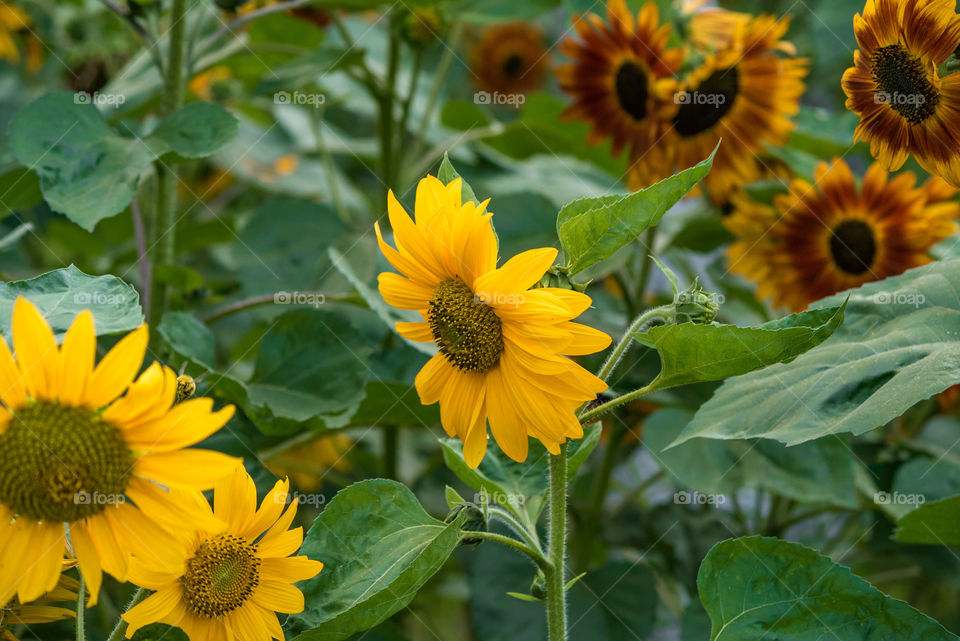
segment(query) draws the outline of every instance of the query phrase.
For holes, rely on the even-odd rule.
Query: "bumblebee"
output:
[[[196,382],[190,375],[182,374],[177,377],[177,395],[176,399],[178,403],[186,400],[192,397],[196,391]]]

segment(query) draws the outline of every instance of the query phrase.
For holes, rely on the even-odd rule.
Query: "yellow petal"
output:
[[[255,603],[271,611],[285,613],[295,613],[302,612],[304,607],[304,598],[302,592],[291,584],[274,581],[263,580],[257,587],[252,596]]]
[[[21,296],[15,301],[13,315],[13,343],[17,361],[24,378],[27,393],[34,399],[49,400],[56,398],[58,378],[59,350],[52,330],[37,308],[31,303]]]
[[[88,607],[96,606],[102,580],[102,569],[98,553],[85,522],[74,522],[69,525],[70,539],[74,548],[81,572],[86,584],[89,595]]]
[[[416,342],[434,342],[433,334],[428,323],[424,322],[396,322],[396,331],[403,337]]]
[[[129,624],[126,633],[127,638],[131,637],[136,631],[145,626],[154,623],[159,622],[172,612],[183,599],[182,588],[172,587],[155,592],[123,614],[121,618]]]
[[[505,295],[525,291],[537,283],[554,261],[558,253],[555,248],[541,248],[526,251],[512,258],[499,268],[481,276],[474,282],[474,290],[478,296],[491,295],[494,299]]]
[[[430,405],[439,401],[445,387],[456,372],[442,354],[435,354],[422,368],[415,378],[415,386],[423,405]]]
[[[138,460],[135,471],[139,475],[158,482],[168,487],[175,487],[183,489],[204,490],[210,489],[221,479],[231,473],[240,459],[216,451],[197,449],[182,450],[147,454]]]
[[[118,342],[98,364],[89,383],[85,396],[85,404],[90,407],[104,407],[127,390],[142,365],[148,342],[148,332],[147,325],[143,324]]]
[[[0,399],[7,408],[14,410],[24,406],[27,402],[27,397],[22,375],[15,361],[5,340],[0,336]]]
[[[323,568],[324,564],[319,561],[311,559],[305,556],[277,558],[266,558],[261,560],[261,570],[262,576],[294,583],[312,578],[318,574]]]
[[[65,532],[63,523],[45,523],[33,525],[30,544],[23,552],[28,560],[28,566],[18,590],[18,595],[22,603],[33,601],[55,588],[61,574],[65,547]]]
[[[75,319],[66,333],[62,344],[60,356],[60,380],[58,386],[60,402],[69,406],[78,406],[84,398],[87,385],[93,371],[96,352],[96,338],[93,315],[89,310],[83,310]]]

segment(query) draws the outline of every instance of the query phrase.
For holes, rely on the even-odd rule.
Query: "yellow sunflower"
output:
[[[318,490],[323,486],[324,478],[330,469],[340,473],[347,473],[352,469],[347,454],[353,446],[353,441],[342,432],[316,438],[306,443],[287,450],[268,461],[267,468],[278,476],[289,476],[295,487],[309,492]]]
[[[290,557],[301,548],[303,537],[302,528],[289,529],[296,514],[296,500],[283,510],[288,498],[288,481],[278,481],[257,509],[257,488],[241,464],[231,474],[217,483],[214,492],[214,512],[199,492],[179,492],[180,498],[206,514],[207,523],[219,519],[225,525],[212,529],[184,527],[177,531],[176,559],[161,571],[144,569],[137,565],[131,573],[131,581],[155,592],[121,616],[129,625],[126,632],[127,639],[143,626],[158,622],[180,627],[192,641],[267,641],[285,638],[275,613],[298,613],[304,609],[304,595],[292,584],[315,577],[322,569],[323,563],[302,556]]]
[[[378,223],[376,231],[381,251],[400,273],[380,273],[379,290],[390,306],[420,311],[424,322],[398,323],[397,330],[410,340],[435,343],[439,350],[417,375],[415,382],[422,404],[440,403],[441,422],[447,433],[464,441],[464,459],[475,469],[487,449],[487,424],[501,449],[516,462],[526,460],[529,435],[539,439],[551,453],[559,454],[559,444],[584,433],[573,411],[608,386],[566,356],[595,353],[609,346],[610,338],[604,333],[571,321],[590,307],[591,299],[583,293],[553,288],[533,288],[553,263],[558,251],[550,247],[522,252],[497,269],[498,243],[485,205],[462,201],[460,178],[446,185],[430,175],[418,183],[413,221],[390,192],[388,199],[388,212],[397,249],[383,241]]]
[[[42,595],[30,603],[22,604],[15,599],[6,605],[0,608],[0,627],[24,624],[44,623],[74,618],[76,606],[79,595],[79,582],[75,579],[61,574],[55,587],[49,592]],[[60,607],[69,603],[73,604],[69,607]]]
[[[956,232],[960,205],[953,199],[957,190],[935,176],[918,188],[913,173],[904,172],[891,179],[880,163],[874,163],[865,174],[862,186],[858,188],[845,161],[835,159],[831,164],[819,163],[814,174],[816,187],[801,178],[791,181],[788,193],[775,196],[773,208],[751,200],[742,194],[734,195],[734,212],[723,221],[738,238],[728,249],[729,269],[757,282],[757,295],[799,312],[812,302],[834,293],[899,274],[908,269],[931,262],[929,251],[932,246]]]
[[[0,514],[0,604],[17,595],[22,604],[33,600],[56,587],[68,539],[95,604],[104,571],[124,581],[133,555],[147,563],[166,561],[171,538],[157,524],[173,526],[197,516],[171,501],[168,491],[160,487],[205,489],[233,468],[236,459],[217,452],[187,448],[221,428],[233,414],[232,406],[213,412],[211,399],[194,399],[174,406],[177,374],[155,362],[134,380],[144,358],[148,339],[145,325],[122,338],[94,368],[96,345],[93,315],[87,310],[77,315],[59,348],[50,327],[34,306],[21,296],[14,304],[12,325],[15,360],[5,340],[0,339]]]
[[[722,139],[711,170],[704,182],[713,201],[722,202],[736,185],[759,179],[757,157],[767,146],[783,144],[794,125],[790,118],[798,111],[807,69],[805,60],[778,55],[793,52],[792,45],[782,40],[790,21],[761,14],[746,21],[729,21],[735,30],[721,48],[706,55],[702,63],[684,78],[674,97],[676,108],[669,120],[661,144],[671,149],[674,164],[664,172],[642,159],[632,168],[628,183],[632,189],[642,188],[678,170],[695,165],[708,155]]]
[[[569,38],[560,45],[561,51],[575,62],[557,68],[556,72],[561,88],[575,100],[562,116],[565,120],[579,119],[591,124],[588,144],[598,144],[607,139],[612,139],[612,152],[615,157],[627,146],[637,180],[655,182],[668,173],[670,148],[660,143],[663,132],[661,112],[672,108],[676,72],[684,60],[684,50],[666,47],[671,32],[669,24],[660,24],[658,6],[652,2],[645,4],[635,19],[622,0],[609,0],[607,23],[594,14],[574,18],[574,26],[581,40]]]
[[[12,63],[20,62],[21,54],[14,36],[16,33],[29,32],[31,24],[30,16],[19,7],[11,3],[0,1],[0,60],[6,60]],[[32,33],[27,33],[25,45],[27,52],[27,69],[32,72],[38,71],[42,64],[43,55],[41,41]]]
[[[960,21],[954,0],[868,0],[862,15],[854,16],[854,30],[860,49],[854,52],[854,66],[845,71],[842,81],[847,108],[861,117],[854,136],[870,143],[871,154],[889,170],[899,169],[911,153],[928,173],[940,176],[955,187],[960,187],[960,72],[940,77],[938,68],[956,49],[960,41]]]
[[[520,94],[536,89],[542,82],[547,62],[547,52],[542,31],[537,26],[523,22],[514,22],[490,27],[483,31],[471,54],[471,70],[475,76],[477,86],[480,90],[505,94]]]

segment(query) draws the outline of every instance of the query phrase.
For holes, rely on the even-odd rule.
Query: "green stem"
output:
[[[393,166],[394,154],[393,150],[394,136],[394,108],[396,93],[396,80],[399,58],[399,38],[397,34],[397,13],[392,11],[390,19],[390,35],[387,64],[387,74],[385,82],[385,90],[379,98],[379,123],[381,163],[381,179],[384,185],[384,196],[381,202],[385,205],[387,192],[393,189],[394,185]]]
[[[345,207],[338,183],[333,157],[325,141],[323,130],[323,108],[315,109],[314,123],[316,146],[320,154],[327,180],[330,196],[338,215],[342,221],[349,223],[350,216]]]
[[[403,167],[403,157],[406,147],[407,131],[412,103],[415,97],[419,81],[423,54],[422,48],[419,47],[415,49],[413,63],[407,92],[402,105],[398,131],[398,138],[397,155],[394,166]]]
[[[118,620],[118,621],[106,641],[121,641],[124,637],[128,623],[122,618]],[[134,594],[125,610],[127,612],[143,600],[147,595],[147,589],[140,587]]]
[[[78,596],[76,610],[76,637],[77,641],[86,641],[85,624],[85,581],[81,572],[79,580]]]
[[[650,274],[653,262],[652,259],[656,237],[657,227],[654,226],[647,229],[643,243],[645,246],[644,256],[638,281],[638,288],[635,294],[634,299],[639,307],[643,305],[650,278]]]
[[[463,531],[462,538],[490,540],[517,550],[523,553],[532,559],[545,573],[549,571],[550,567],[550,563],[543,553],[522,542],[507,536],[495,533],[482,531]]]
[[[673,316],[673,305],[666,305],[647,310],[636,317],[608,357],[597,374],[600,379],[606,381],[616,368],[625,355],[633,341],[633,334],[639,330],[646,323],[656,318],[660,317],[667,321]]]
[[[517,533],[531,547],[542,553],[542,549],[535,530],[533,530],[521,523],[519,519],[505,509],[495,506],[488,508],[490,517],[497,518],[501,520]]]
[[[567,506],[567,443],[560,445],[560,455],[550,455],[550,528],[549,553],[550,567],[545,571],[547,592],[546,603],[549,641],[567,641],[565,590],[565,562]]]
[[[156,255],[152,263],[155,269],[162,265],[173,265],[175,257],[176,194],[177,176],[173,168],[158,160],[155,165],[157,176],[157,203],[154,230],[154,248]],[[169,51],[163,85],[163,95],[159,115],[164,118],[182,105],[184,92],[183,78],[186,20],[186,0],[172,0]],[[169,293],[168,285],[155,277],[152,286],[150,324],[155,328],[167,309]]]
[[[434,78],[422,117],[420,125],[412,146],[411,157],[417,157],[425,141],[427,132],[431,124],[433,112],[439,100],[440,94],[445,85],[446,75],[451,65],[462,34],[462,22],[456,21],[451,28],[450,37],[442,57],[435,70]]]
[[[658,389],[656,380],[645,386],[633,391],[622,395],[604,403],[588,411],[582,413],[579,417],[581,424],[586,424],[594,421],[601,416],[622,405],[637,399],[649,393]]]

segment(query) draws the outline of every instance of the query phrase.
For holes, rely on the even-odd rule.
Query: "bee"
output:
[[[177,397],[176,399],[178,403],[186,400],[193,396],[196,391],[196,382],[190,375],[182,374],[177,377]]]

